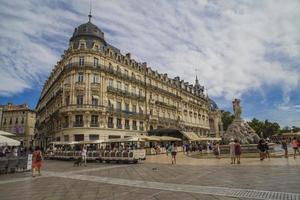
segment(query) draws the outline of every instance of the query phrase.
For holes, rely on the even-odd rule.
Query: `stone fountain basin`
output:
[[[256,153],[258,152],[257,145],[258,144],[243,144],[241,145],[242,151],[242,153]],[[229,145],[220,145],[220,149],[221,153],[229,154],[230,150],[230,149]],[[271,153],[275,151],[274,149],[277,144],[273,143],[269,143],[269,152],[271,152]]]

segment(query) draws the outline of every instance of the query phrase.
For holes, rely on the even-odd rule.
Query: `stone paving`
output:
[[[296,159],[290,158],[289,159],[279,158],[268,160],[262,162],[257,159],[243,159],[241,165],[230,165],[228,159],[214,160],[193,159],[182,155],[178,155],[178,165],[173,165],[169,164],[170,158],[165,155],[149,156],[146,161],[138,164],[114,164],[88,163],[88,167],[73,167],[73,162],[63,161],[44,161],[43,175],[32,178],[30,172],[0,176],[0,200],[37,199],[37,200],[100,199],[145,199],[149,200],[160,199],[268,199],[300,199],[300,157]]]

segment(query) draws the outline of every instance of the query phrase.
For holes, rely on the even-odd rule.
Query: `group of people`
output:
[[[32,153],[32,149],[31,148],[27,148],[22,146],[18,147],[19,146],[1,146],[0,149],[0,157],[12,157],[25,156],[30,153]]]
[[[235,163],[239,164],[241,163],[240,160],[241,152],[242,154],[241,146],[240,142],[236,139],[231,139],[229,144],[230,150],[231,165],[232,164],[237,164]]]
[[[262,162],[265,158],[269,158],[270,160],[269,146],[268,142],[270,141],[268,140],[260,139],[258,143],[257,148],[259,151],[260,159]]]
[[[198,152],[202,153],[203,149],[203,145],[199,143],[187,143],[183,145],[183,150],[187,155],[191,152]]]
[[[299,140],[295,137],[294,137],[291,143],[292,147],[294,151],[294,158],[296,158],[296,157],[297,151],[300,156],[300,150],[299,152],[300,144]]]
[[[296,157],[297,151],[300,156],[300,150],[299,152],[300,144],[299,140],[295,137],[294,137],[291,142],[291,147],[292,147],[294,152],[293,152],[294,154],[293,155],[295,159]],[[282,144],[281,142],[282,148],[285,152],[285,158],[288,158],[288,143],[287,139],[283,139]]]
[[[176,164],[176,156],[178,151],[177,146],[177,145],[174,141],[174,143],[172,143],[167,146],[166,147],[166,151],[167,157],[170,152],[171,155],[171,162],[172,164]]]

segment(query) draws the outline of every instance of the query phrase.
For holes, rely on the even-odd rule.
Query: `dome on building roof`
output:
[[[104,40],[104,34],[97,26],[90,22],[90,19],[88,22],[80,25],[79,27],[75,28],[73,35],[70,40],[71,41],[75,40],[75,39],[83,37],[86,38],[88,37],[102,40],[103,42]]]
[[[215,101],[214,101],[211,99],[209,99],[210,103],[210,108],[213,112],[214,111],[218,110],[218,106]]]

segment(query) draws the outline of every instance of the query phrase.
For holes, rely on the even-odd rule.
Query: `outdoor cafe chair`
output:
[[[27,158],[25,157],[20,157],[18,160],[18,169],[22,170],[23,172],[27,167]]]
[[[0,161],[0,173],[7,173],[8,159],[6,158],[1,158]]]
[[[8,165],[7,169],[11,172],[15,172],[18,166],[18,159],[16,158],[9,158],[8,161]]]

